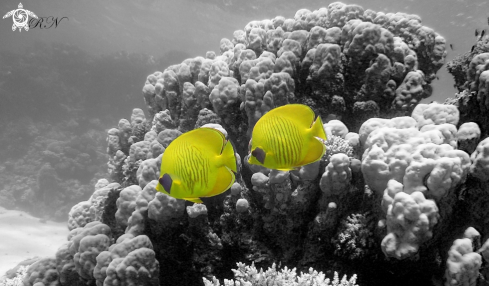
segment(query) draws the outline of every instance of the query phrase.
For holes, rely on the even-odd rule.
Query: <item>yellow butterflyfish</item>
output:
[[[233,146],[230,142],[226,140],[225,135],[216,129],[203,127],[185,133],[176,138],[168,147],[163,154],[159,181],[156,187],[157,191],[164,193],[178,199],[182,199],[197,203],[202,203],[201,197],[210,197],[218,195],[224,192],[232,186],[235,181],[235,175],[237,168],[235,153]]]
[[[248,161],[251,164],[261,165],[267,168],[286,171],[296,169],[300,167],[320,160],[326,151],[326,147],[320,139],[327,140],[322,121],[320,117],[315,120],[315,115],[311,108],[305,105],[299,104],[288,104],[271,110],[260,118],[254,127],[249,147],[251,154]]]

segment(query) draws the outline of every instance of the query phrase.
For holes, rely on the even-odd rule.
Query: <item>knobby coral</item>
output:
[[[477,142],[486,133],[481,125],[481,135],[472,134],[476,124],[458,125],[466,113],[453,105],[417,104],[432,93],[430,85],[446,56],[444,39],[430,28],[424,26],[416,15],[384,13],[336,2],[315,11],[300,9],[292,19],[277,17],[271,20],[253,21],[220,43],[220,55],[210,51],[205,57],[190,58],[148,76],[142,93],[150,116],[146,118],[138,109],[108,132],[107,141],[111,179],[119,184],[96,191],[90,201],[73,207],[69,242],[58,250],[56,268],[63,284],[75,280],[107,285],[121,285],[143,281],[149,285],[202,285],[202,276],[208,285],[220,285],[213,276],[230,276],[232,264],[242,260],[253,265],[238,264],[233,284],[268,283],[275,279],[295,285],[355,285],[357,277],[327,280],[325,274],[309,269],[329,266],[342,266],[348,271],[361,271],[348,261],[367,259],[381,275],[372,278],[362,272],[361,279],[378,283],[379,276],[395,283],[400,277],[389,277],[389,273],[404,268],[421,273],[425,270],[439,273],[443,265],[426,262],[440,253],[447,257],[448,243],[469,222],[487,231],[483,224],[487,200],[483,197],[487,154],[486,141]],[[204,203],[193,205],[156,191],[162,157],[166,147],[182,133],[207,124],[219,128],[236,147],[239,171],[231,191],[206,199]],[[325,120],[324,128],[328,136],[325,156],[319,161],[296,170],[278,171],[247,164],[248,143],[255,123],[270,109],[289,103],[305,103]],[[276,261],[308,271],[299,275],[292,269],[258,271],[253,263],[266,267]],[[409,283],[425,275],[401,276]],[[400,259],[391,266],[385,256]],[[411,267],[421,255],[420,267]],[[351,251],[353,247],[367,248],[357,252]],[[102,222],[92,221],[91,213]],[[337,262],[338,255],[348,262]],[[476,65],[474,79],[481,68]]]

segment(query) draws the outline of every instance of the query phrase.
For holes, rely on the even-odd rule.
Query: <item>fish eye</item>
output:
[[[251,155],[255,157],[261,164],[264,164],[264,159],[265,161],[266,154],[263,149],[262,149],[258,147],[251,152]]]

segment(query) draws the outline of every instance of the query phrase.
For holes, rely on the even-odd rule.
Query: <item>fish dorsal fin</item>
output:
[[[277,116],[281,117],[286,118],[295,122],[299,123],[300,126],[304,126],[309,129],[315,118],[315,115],[312,109],[306,105],[300,104],[286,104],[288,105],[281,106],[271,110],[265,115],[272,116]]]
[[[187,140],[192,145],[208,150],[217,155],[221,153],[224,147],[225,141],[225,136],[221,132],[214,128],[202,127],[203,128],[198,128],[183,134],[183,140]]]

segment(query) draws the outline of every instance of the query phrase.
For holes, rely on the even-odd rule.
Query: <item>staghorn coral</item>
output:
[[[332,241],[335,246],[335,254],[341,257],[345,257],[351,260],[358,260],[375,254],[375,247],[379,247],[378,246],[373,235],[373,231],[374,221],[370,219],[371,215],[365,214],[351,214],[343,221],[342,221],[337,234]]]
[[[6,278],[5,280],[1,281],[0,282],[2,286],[22,286],[24,285],[23,280],[25,277],[27,273],[27,270],[28,266],[20,266],[17,270],[15,277],[11,278]]]
[[[326,146],[326,150],[325,154],[321,160],[322,161],[324,161],[328,165],[331,160],[332,156],[336,154],[344,154],[349,157],[353,157],[354,153],[352,152],[354,151],[351,145],[348,141],[338,136],[332,135],[331,136],[327,135],[328,139],[325,144]]]
[[[250,267],[242,263],[237,263],[238,269],[233,269],[235,280],[230,280],[224,279],[224,286],[239,285],[269,285],[272,283],[280,283],[284,285],[309,285],[326,286],[330,285],[341,286],[356,286],[357,275],[353,275],[350,279],[347,279],[346,275],[340,280],[337,272],[334,273],[333,280],[326,278],[325,274],[321,272],[318,272],[310,268],[308,272],[302,272],[298,275],[295,268],[291,269],[285,268],[278,270],[275,263],[264,272],[263,269],[257,270],[253,262]],[[221,286],[220,282],[214,276],[211,281],[204,278],[204,285],[209,286]]]

